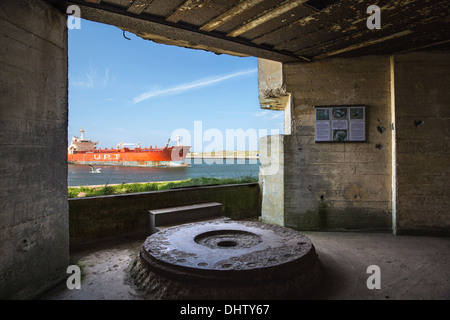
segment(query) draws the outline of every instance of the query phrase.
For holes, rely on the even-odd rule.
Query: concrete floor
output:
[[[433,300],[450,300],[450,238],[417,237],[403,236],[396,237],[390,234],[368,233],[306,233],[315,245],[325,272],[325,280],[321,287],[317,287],[310,299],[337,299],[341,300],[354,299],[373,299],[416,300],[420,299]],[[368,290],[366,282],[371,275],[366,272],[369,265],[378,265],[381,272],[381,289]]]
[[[323,279],[306,299],[323,300],[351,300],[358,299],[369,300],[375,299],[387,300],[433,299],[446,300],[450,299],[450,238],[417,237],[403,236],[396,237],[390,234],[372,233],[330,233],[304,232],[314,244],[323,268]],[[72,260],[83,266],[83,276],[80,290],[68,290],[64,284],[43,296],[42,299],[61,300],[137,300],[141,299],[138,293],[126,280],[126,273],[130,263],[137,254],[144,239],[130,239],[117,243],[102,244],[72,253]],[[381,289],[368,290],[366,283],[370,274],[366,273],[369,265],[378,265],[381,272]]]

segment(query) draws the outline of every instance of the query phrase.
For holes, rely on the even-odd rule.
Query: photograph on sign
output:
[[[341,142],[348,141],[348,133],[347,135],[348,130],[333,130],[333,141],[337,142]]]
[[[315,110],[315,114],[316,122],[315,131],[316,141],[330,141],[331,139],[331,134],[330,113],[330,108],[316,108]]]
[[[333,119],[347,119],[348,108],[346,107],[340,107],[338,108],[332,108],[332,111]]]
[[[329,108],[317,108],[316,111],[316,121],[322,121],[326,120],[326,121],[330,120],[330,112]]]
[[[364,105],[359,105],[355,106],[319,106],[315,107],[315,142],[362,142],[366,141],[366,126],[365,121],[366,117]]]
[[[350,120],[365,120],[365,116],[364,111],[365,108],[361,107],[351,107],[350,110]]]

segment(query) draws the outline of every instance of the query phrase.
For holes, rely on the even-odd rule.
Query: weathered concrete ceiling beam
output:
[[[288,0],[279,6],[254,19],[235,29],[228,33],[227,36],[232,37],[236,37],[262,24],[283,14],[308,1],[309,0]]]
[[[338,35],[362,28],[367,31],[366,22],[368,16],[367,11],[367,3],[351,0],[352,6],[335,5],[330,7],[326,10],[321,11],[309,17],[294,22],[292,27],[298,30],[296,33],[291,31],[290,34],[296,36],[289,39],[280,39],[274,47],[275,49],[288,48],[297,51],[317,42],[323,42],[327,36]],[[352,14],[347,14],[351,10]]]
[[[340,55],[345,56],[383,54],[394,54],[412,48],[429,48],[428,44],[439,43],[434,48],[447,48],[445,42],[448,38],[449,23],[448,14],[450,1],[446,0],[375,0],[370,4],[375,4],[381,9],[381,29],[372,30],[367,27],[367,20],[370,16],[367,1],[357,0],[231,0],[225,3],[218,0],[81,0],[45,0],[55,5],[59,3],[61,11],[65,11],[64,4],[77,4],[82,10],[82,17],[88,19],[113,25],[154,42],[239,56],[250,56],[282,62],[292,62],[311,61],[316,57],[322,58]]]
[[[175,23],[179,22],[183,17],[187,15],[192,11],[201,8],[209,2],[211,0],[187,0],[180,6],[173,11],[166,19],[166,20],[170,22]]]
[[[400,53],[404,53],[426,49],[433,47],[435,47],[448,44],[450,43],[450,40],[445,40],[441,41],[429,44],[416,47],[412,47],[408,49],[398,52],[400,55]]]
[[[317,56],[313,59],[318,60],[323,59],[332,56],[344,53],[376,44],[401,37],[411,34],[413,32],[410,30],[406,30],[401,32],[394,34],[381,38],[370,40],[365,42],[352,45],[348,47],[344,48],[334,51],[328,52]]]
[[[135,15],[116,7],[103,4],[95,5],[86,3],[81,0],[62,1],[64,7],[75,4],[79,6],[81,10],[82,18],[116,26],[122,29],[139,34],[145,34],[148,40],[156,39],[156,42],[196,49],[200,49],[220,53],[234,54],[240,56],[253,56],[269,60],[284,62],[300,62],[308,59],[307,58],[295,56],[287,52],[272,50],[262,46],[258,46],[248,41],[238,38],[231,39],[227,37],[200,31],[193,27],[175,24],[160,18],[144,14],[140,14],[138,19]]]
[[[236,6],[228,10],[201,27],[200,26],[200,30],[205,31],[210,31],[214,30],[228,21],[243,13],[245,11],[263,2],[265,0],[243,0]]]
[[[127,12],[128,12],[139,15],[140,14],[155,0],[136,0],[131,3],[131,5],[127,8]]]
[[[402,43],[409,44],[422,33],[426,30],[440,30],[443,34],[448,28],[449,24],[445,22],[446,16],[446,12],[440,9],[445,6],[446,1],[440,1],[436,0],[431,4],[424,4],[427,14],[433,16],[433,20],[428,17],[419,15],[415,19],[411,19],[413,12],[406,10],[393,10],[388,7],[384,7],[383,19],[381,30],[371,30],[366,27],[367,15],[363,9],[359,10],[354,19],[345,19],[341,21],[339,30],[333,31],[325,31],[315,34],[309,34],[290,42],[288,47],[298,55],[313,55],[312,52],[316,52],[315,56],[325,57],[325,53],[331,56],[338,52],[344,53],[370,46],[372,43],[377,44],[408,35],[410,36],[398,40]],[[283,46],[275,46],[275,49],[285,50],[286,44]],[[325,30],[333,30],[333,25],[326,25]],[[438,2],[443,6],[434,6]]]
[[[330,14],[330,12],[334,12],[335,9],[340,7],[342,5],[339,3],[330,6],[321,11],[315,13],[311,15],[297,20],[291,23],[280,27],[276,29],[262,35],[252,40],[253,42],[258,44],[265,43],[274,43],[275,45],[279,45],[294,38],[299,37],[297,32],[293,38],[292,34],[292,30],[299,28],[304,27],[314,21],[318,21],[321,16],[325,13]]]

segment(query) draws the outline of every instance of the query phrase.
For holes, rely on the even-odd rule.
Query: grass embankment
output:
[[[193,178],[179,181],[163,182],[135,183],[115,185],[108,186],[108,185],[97,187],[88,186],[76,187],[68,187],[68,197],[73,198],[88,197],[109,195],[134,193],[165,190],[184,187],[208,185],[215,185],[236,184],[258,182],[258,177],[248,176],[246,177],[217,179],[219,178]]]

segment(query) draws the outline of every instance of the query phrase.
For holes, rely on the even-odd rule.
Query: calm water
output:
[[[192,163],[187,167],[156,168],[148,167],[144,168],[140,167],[100,166],[95,166],[101,169],[101,173],[90,173],[92,169],[87,165],[68,165],[68,185],[73,186],[96,185],[115,184],[139,182],[170,181],[201,177],[230,178],[249,176],[258,177],[259,171],[259,161],[251,160],[239,161],[235,160],[233,164],[226,164],[224,159],[223,164],[214,163],[210,164],[212,160],[203,160],[203,164],[198,164]]]

